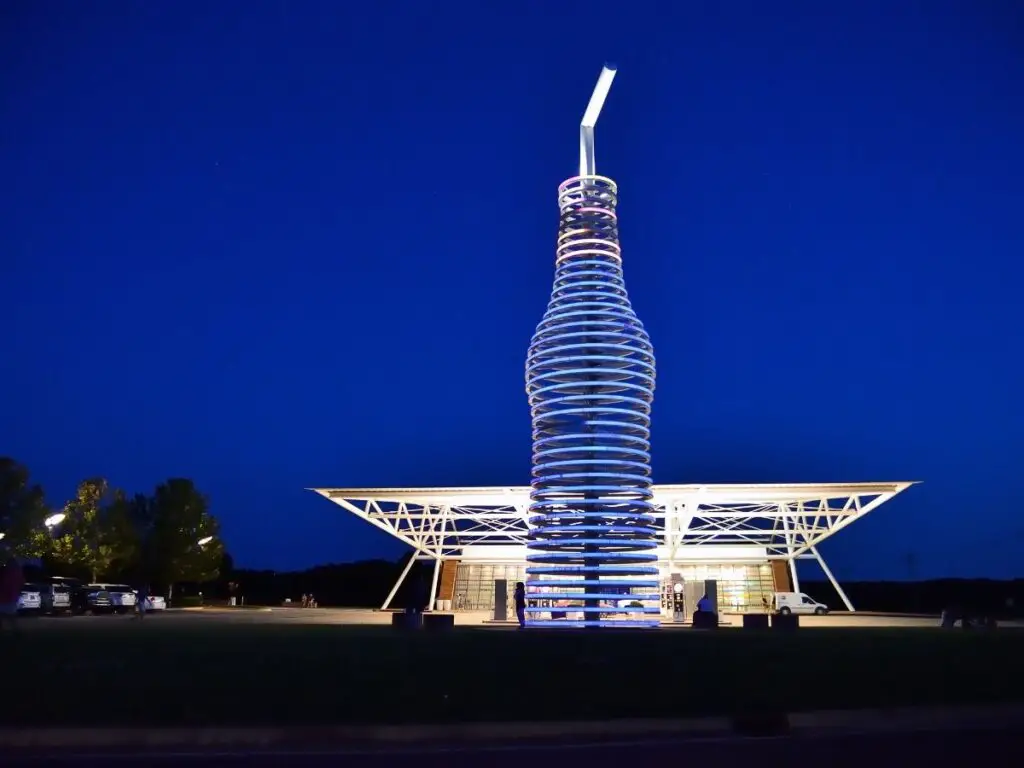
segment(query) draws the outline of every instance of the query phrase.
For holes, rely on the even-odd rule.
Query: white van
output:
[[[789,592],[779,592],[774,594],[772,606],[773,611],[782,614],[807,614],[824,615],[828,613],[828,607],[803,593]]]

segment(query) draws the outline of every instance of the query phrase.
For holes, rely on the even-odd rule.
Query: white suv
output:
[[[22,589],[17,602],[17,610],[21,612],[40,611],[42,604],[42,597],[43,587],[33,584],[25,584]]]

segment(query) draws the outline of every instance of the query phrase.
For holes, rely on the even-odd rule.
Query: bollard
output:
[[[773,614],[771,618],[771,627],[774,630],[789,631],[796,631],[799,627],[799,616],[796,614],[780,614]]]
[[[442,631],[449,630],[454,628],[454,614],[448,613],[431,613],[429,614],[422,614],[423,626],[425,630]]]
[[[769,614],[757,613],[756,614],[748,613],[743,615],[743,629],[748,630],[768,630],[770,625]]]

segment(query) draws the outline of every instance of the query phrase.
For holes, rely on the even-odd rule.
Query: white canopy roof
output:
[[[770,557],[799,558],[830,536],[914,484],[910,481],[892,482],[817,484],[707,484],[658,485],[654,487],[655,514],[664,533],[663,545],[671,550],[682,546],[749,545],[765,547]],[[509,545],[526,543],[530,487],[526,486],[494,487],[404,488],[316,488],[310,489],[412,546],[423,556],[441,559],[455,557],[467,545]]]

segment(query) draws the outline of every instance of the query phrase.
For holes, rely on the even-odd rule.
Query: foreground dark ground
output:
[[[674,765],[682,763],[704,765],[756,765],[760,768],[819,768],[861,768],[865,765],[883,768],[921,762],[930,766],[962,766],[982,758],[986,767],[1019,766],[1024,764],[1024,745],[1017,730],[994,731],[956,731],[779,738],[775,739],[735,739],[704,741],[655,741],[608,744],[516,744],[494,747],[383,750],[375,752],[339,752],[304,755],[184,754],[109,753],[95,756],[74,755],[63,758],[25,757],[4,757],[4,765],[13,768],[48,765],[93,768],[124,765],[183,766],[190,768],[278,768],[325,768],[339,764],[372,768],[435,768],[477,768],[482,765],[498,768],[512,768],[528,762],[533,768],[574,765]]]
[[[136,622],[118,617],[25,622],[20,638],[2,638],[6,682],[24,695],[0,699],[0,721],[7,725],[93,725],[110,728],[140,725],[307,725],[382,722],[405,723],[727,715],[751,712],[1002,702],[1024,699],[1023,632],[1005,628],[992,633],[913,629],[802,629],[793,634],[677,631],[609,633],[543,632],[466,628],[444,633],[402,633],[375,626],[232,623],[204,615],[184,620],[167,615]]]

